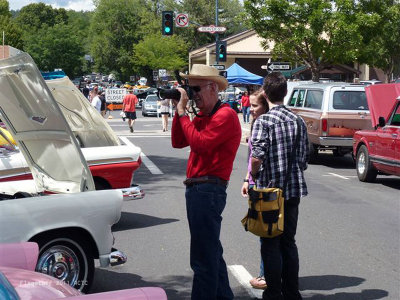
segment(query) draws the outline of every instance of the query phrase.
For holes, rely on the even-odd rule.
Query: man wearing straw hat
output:
[[[241,127],[236,113],[226,104],[222,104],[218,99],[218,91],[225,90],[228,85],[227,79],[219,75],[219,71],[213,67],[204,65],[194,64],[191,71],[188,75],[181,73],[181,76],[188,79],[190,88],[193,92],[192,99],[200,111],[192,122],[187,115],[185,109],[189,98],[184,88],[177,88],[181,94],[179,102],[175,101],[176,111],[172,126],[172,147],[177,148],[183,148],[189,145],[191,150],[187,166],[187,179],[183,182],[186,186],[186,203],[187,215],[191,237],[190,254],[190,263],[194,274],[191,298],[208,300],[217,299],[233,299],[233,294],[229,285],[227,270],[223,255],[223,249],[219,238],[221,227],[222,215],[226,202],[226,190],[241,137]]]

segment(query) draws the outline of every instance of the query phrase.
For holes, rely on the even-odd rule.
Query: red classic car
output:
[[[356,168],[358,177],[360,181],[373,182],[378,174],[396,175],[400,177],[400,84],[392,83],[394,84],[388,84],[372,85],[365,88],[369,109],[370,109],[371,119],[374,130],[362,130],[355,133],[353,139],[353,153],[356,159]]]

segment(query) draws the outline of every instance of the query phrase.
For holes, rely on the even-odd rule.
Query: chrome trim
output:
[[[120,265],[126,263],[127,259],[127,256],[121,251],[115,250],[117,251],[114,251],[109,254],[109,259],[111,267],[112,266]]]
[[[399,167],[400,167],[400,161],[386,159],[374,157],[370,155],[370,160],[373,162],[382,164],[390,166]]]
[[[123,195],[123,200],[125,201],[136,200],[144,198],[145,194],[142,188],[138,185],[133,184],[133,185],[130,186],[132,187],[119,189],[122,191]]]
[[[337,137],[319,137],[319,141],[320,145],[325,146],[335,146],[352,147],[353,145],[353,138]]]
[[[87,162],[89,166],[99,165],[112,164],[128,163],[135,162],[135,160],[131,158],[123,157],[121,158],[103,159],[92,160],[88,160]]]

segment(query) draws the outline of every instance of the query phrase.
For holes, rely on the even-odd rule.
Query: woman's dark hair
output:
[[[285,77],[279,72],[272,72],[266,76],[264,80],[263,87],[262,87],[269,101],[273,103],[280,102],[282,102],[287,92],[287,83]]]

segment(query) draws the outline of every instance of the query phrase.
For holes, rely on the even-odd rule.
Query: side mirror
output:
[[[386,124],[385,119],[384,117],[379,117],[378,121],[379,125],[379,127],[383,128]]]

